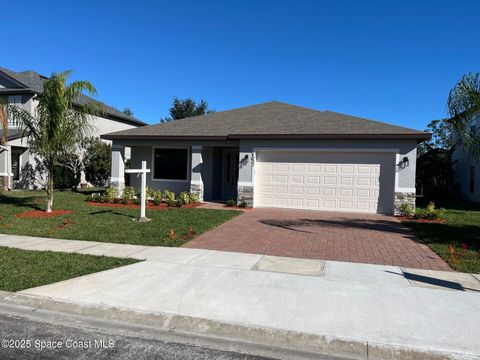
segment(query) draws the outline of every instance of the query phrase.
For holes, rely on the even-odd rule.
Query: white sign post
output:
[[[143,222],[148,220],[146,217],[146,174],[150,172],[150,169],[147,169],[146,162],[147,161],[142,161],[142,168],[140,169],[128,169],[124,171],[127,173],[138,173],[137,177],[141,175],[141,208],[140,217],[139,221]]]

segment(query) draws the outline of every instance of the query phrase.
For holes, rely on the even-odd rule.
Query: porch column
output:
[[[125,187],[124,152],[124,146],[119,145],[115,144],[112,144],[112,154],[111,169],[110,186],[116,189],[118,196],[121,196]]]
[[[0,191],[8,191],[11,187],[11,146],[3,145],[0,149]]]
[[[241,147],[239,153],[239,172],[237,190],[237,203],[239,204],[245,202],[249,207],[253,206],[254,198],[254,185],[253,176],[255,161],[253,149],[249,147]]]
[[[190,186],[190,192],[197,194],[198,201],[204,201],[204,186],[202,176],[202,165],[203,167],[202,149],[203,149],[201,145],[193,145],[191,149],[191,163]]]

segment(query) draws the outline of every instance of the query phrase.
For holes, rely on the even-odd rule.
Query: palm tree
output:
[[[476,117],[480,116],[480,73],[470,73],[463,76],[460,80],[450,92],[448,99],[448,107],[451,117],[450,121],[453,130],[463,145],[470,154],[473,159],[480,160],[480,137],[479,128],[472,126],[472,122]]]
[[[76,81],[67,85],[67,79],[71,71],[55,73],[43,83],[43,92],[39,97],[39,101],[33,115],[16,106],[6,106],[7,114],[20,123],[24,137],[26,135],[30,151],[38,155],[42,160],[47,170],[47,212],[51,212],[53,207],[54,169],[65,155],[72,152],[75,148],[88,134],[90,130],[89,115],[97,114],[98,104],[93,101],[79,101],[84,91],[93,94],[97,93],[94,87],[89,81]]]

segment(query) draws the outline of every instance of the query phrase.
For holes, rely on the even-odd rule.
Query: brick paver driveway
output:
[[[393,217],[377,215],[278,209],[249,209],[243,214],[185,244],[186,247],[261,254],[279,256],[356,262],[450,271],[450,267],[427,246],[421,243],[412,233]]]

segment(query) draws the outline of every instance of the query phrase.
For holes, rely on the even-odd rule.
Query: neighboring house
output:
[[[103,135],[102,138],[112,140],[112,173],[111,183],[121,192],[124,186],[123,147],[131,147],[131,168],[139,168],[144,159],[151,170],[147,185],[155,189],[168,189],[176,192],[189,191],[197,193],[201,200],[217,200],[235,198],[255,207],[273,207],[392,214],[403,203],[415,204],[415,183],[416,149],[418,143],[430,138],[430,134],[393,125],[327,111],[318,111],[279,102],[268,102],[261,104]],[[136,175],[131,177],[131,184],[138,187],[139,180]]]
[[[19,125],[10,120],[9,124],[8,141],[4,147],[0,149],[0,189],[13,188],[33,188],[42,187],[41,174],[34,175],[32,170],[38,165],[34,155],[28,149],[27,139],[21,135]],[[5,103],[14,104],[33,114],[38,103],[38,97],[43,93],[43,81],[47,78],[33,71],[15,72],[0,67],[0,96]],[[92,136],[98,137],[103,134],[111,132],[136,128],[146,124],[107,105],[99,103],[103,116],[91,116],[90,120],[93,130]],[[83,95],[77,100],[80,104],[91,100],[89,97]],[[86,182],[83,172],[81,176],[81,183]],[[0,138],[2,134],[0,129]]]
[[[453,135],[453,143],[456,145],[452,154],[452,164],[454,181],[461,197],[463,199],[467,201],[480,202],[480,162],[472,160],[466,149],[458,142],[458,138]],[[471,127],[474,132],[480,127],[480,116],[471,121]]]

